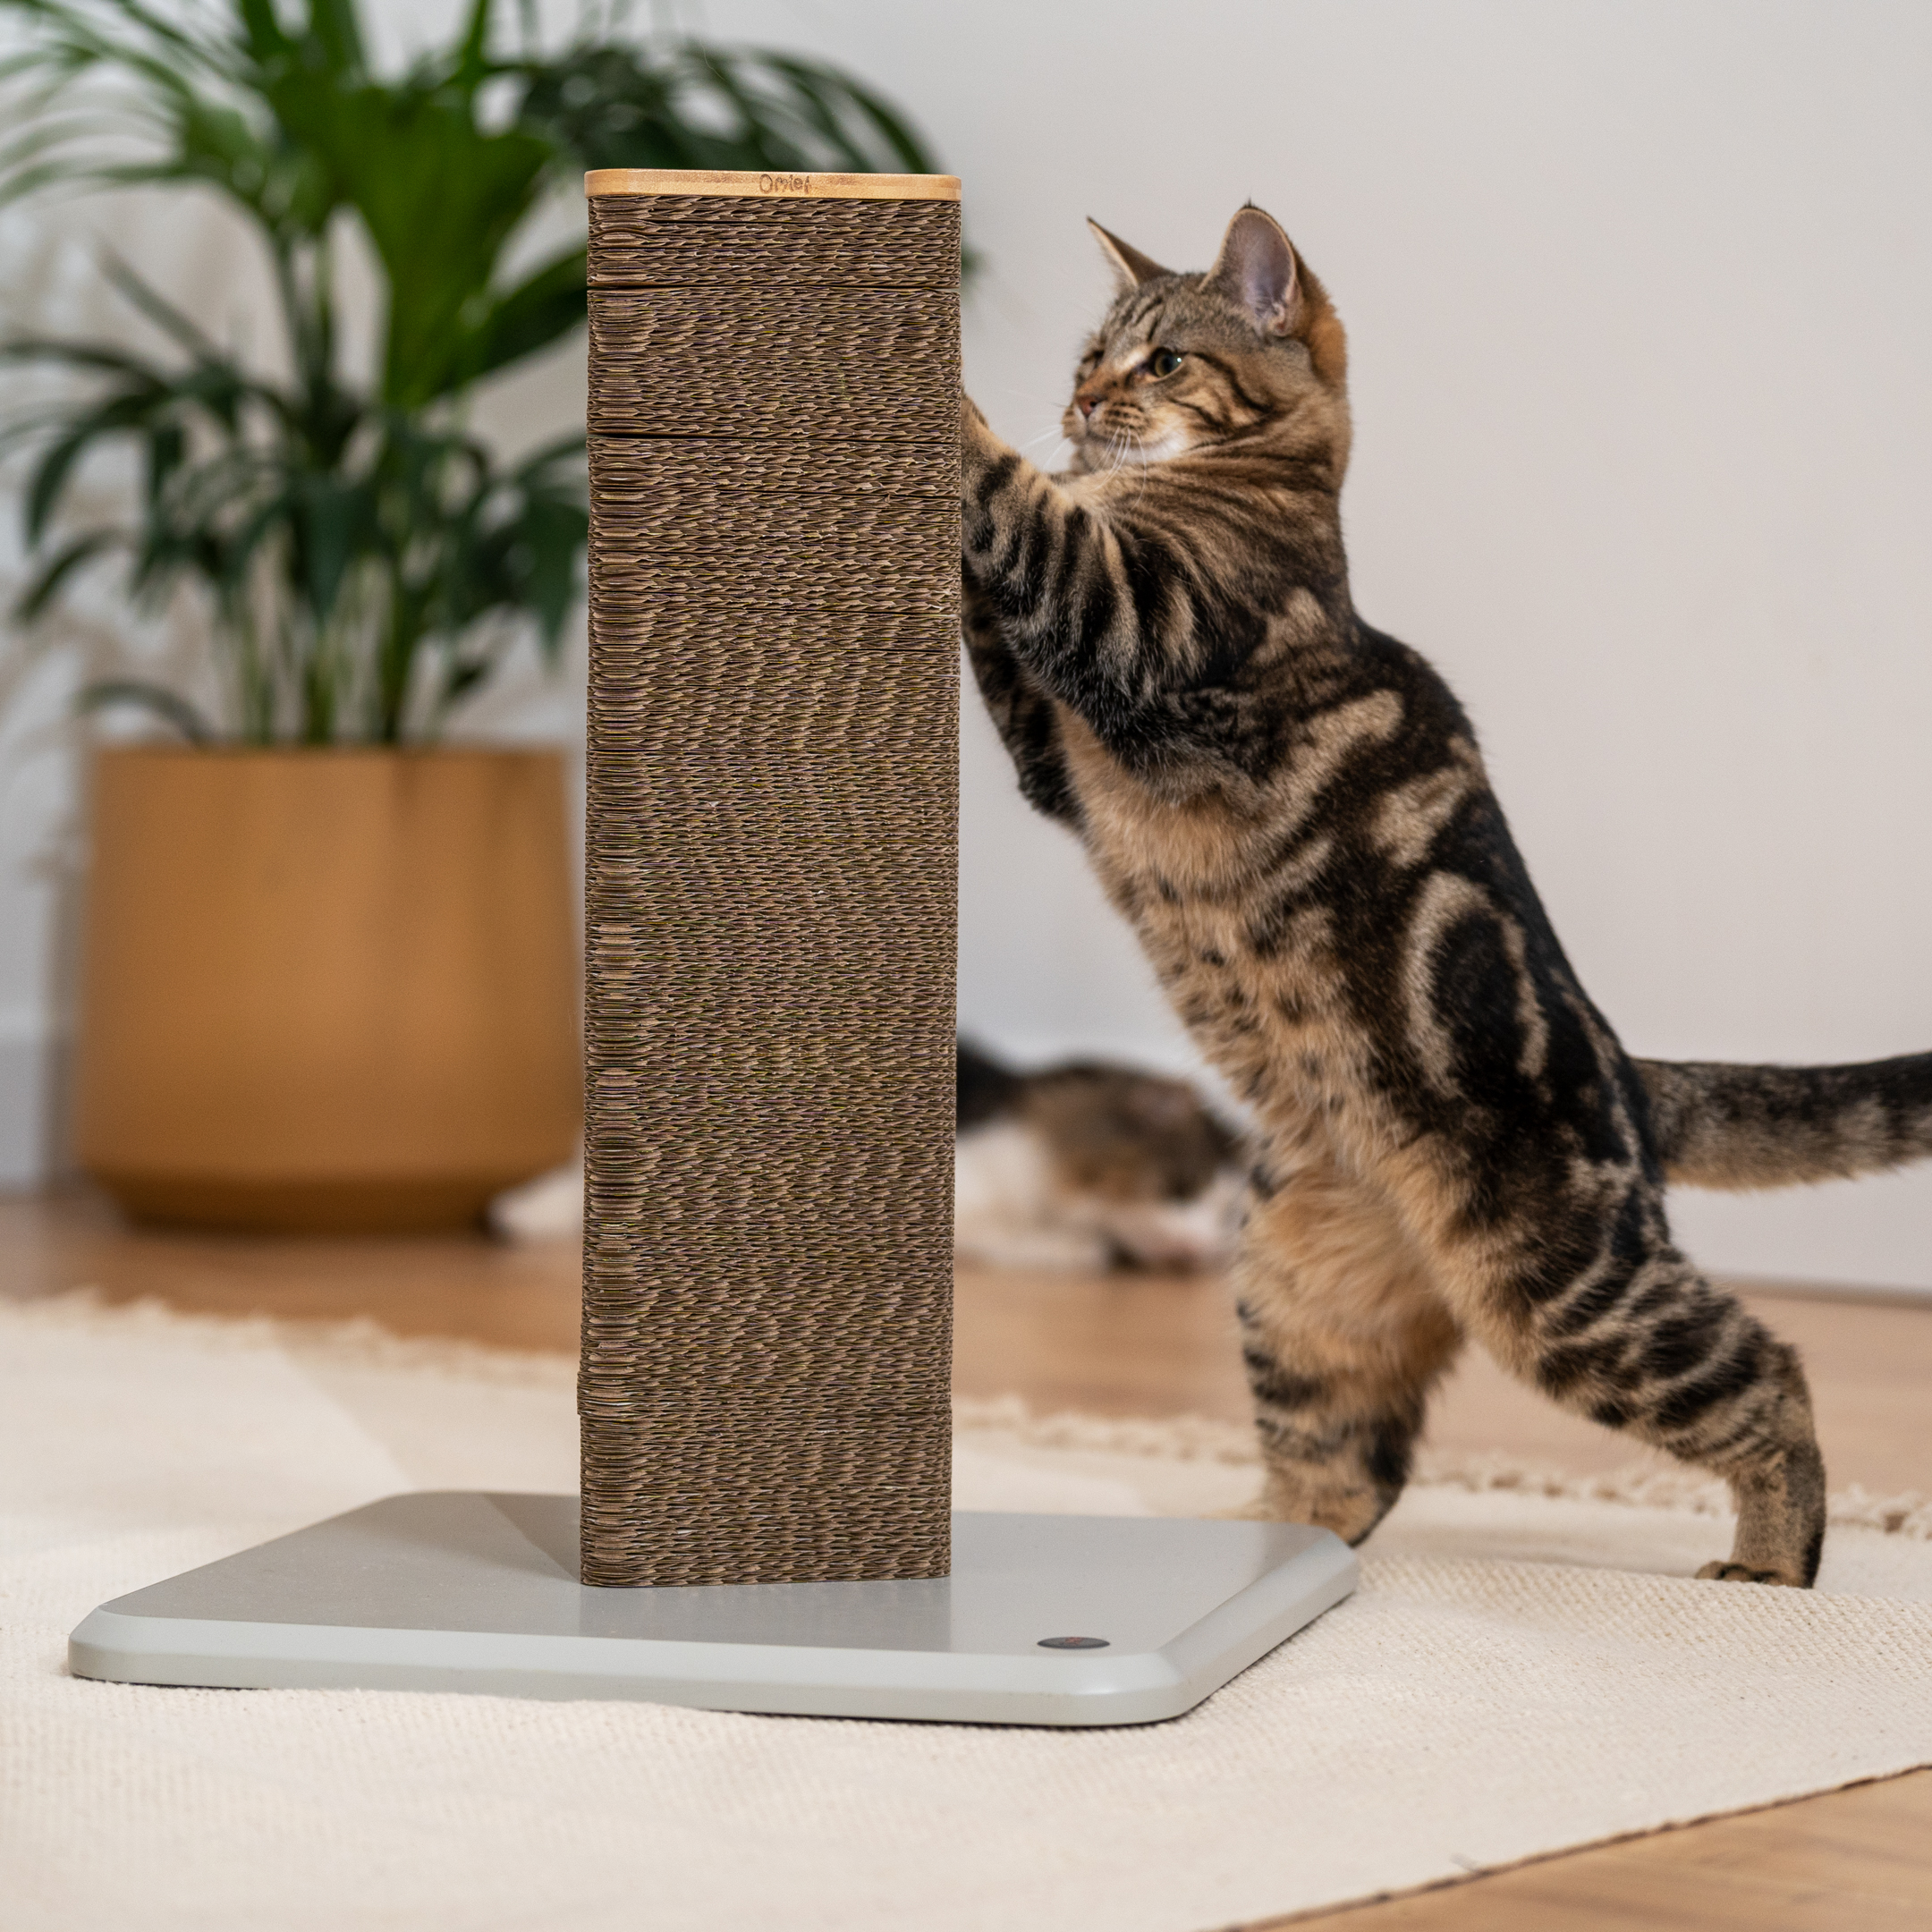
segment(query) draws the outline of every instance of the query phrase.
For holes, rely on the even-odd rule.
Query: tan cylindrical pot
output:
[[[76,1107],[79,1163],[136,1216],[181,1224],[332,1233],[425,1229],[473,1222],[492,1192],[568,1160],[580,1128],[575,959],[560,756],[546,750],[215,750],[138,747],[103,750],[96,759]]]

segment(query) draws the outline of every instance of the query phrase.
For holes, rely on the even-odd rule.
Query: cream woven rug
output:
[[[1587,1842],[1824,1789],[1932,1761],[1932,1513],[1920,1499],[1841,1498],[1822,1590],[1809,1594],[1688,1581],[1729,1533],[1709,1493],[1671,1477],[1578,1487],[1501,1468],[1436,1470],[1366,1546],[1363,1589],[1183,1720],[1135,1730],[1062,1733],[726,1716],[662,1707],[374,1693],[194,1691],[92,1684],[64,1674],[64,1634],[97,1601],[400,1487],[569,1487],[574,1441],[569,1361],[95,1306],[76,1299],[0,1309],[0,1924],[8,1932],[283,1932],[784,1928],[1195,1932],[1426,1884]],[[1214,1427],[1038,1421],[990,1403],[962,1414],[957,1492],[962,1506],[1192,1513],[1238,1502],[1254,1480],[1241,1432]]]

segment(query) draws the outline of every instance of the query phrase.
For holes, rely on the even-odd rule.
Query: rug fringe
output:
[[[155,1297],[113,1302],[97,1287],[81,1287],[55,1295],[0,1304],[3,1318],[79,1329],[101,1328],[125,1335],[185,1335],[216,1347],[279,1349],[344,1367],[433,1374],[502,1385],[564,1388],[575,1383],[575,1357],[559,1352],[500,1347],[460,1338],[396,1335],[368,1316],[330,1320],[252,1314],[243,1316],[181,1311]],[[1261,1456],[1248,1426],[1189,1413],[1162,1418],[1114,1417],[1078,1411],[1037,1412],[1017,1394],[993,1398],[955,1396],[952,1409],[956,1431],[1002,1435],[1033,1448],[1258,1467]],[[1732,1514],[1732,1501],[1723,1483],[1690,1471],[1640,1462],[1602,1474],[1580,1475],[1497,1453],[1422,1451],[1414,1482],[1479,1492],[1509,1491],[1564,1500],[1597,1501],[1716,1516]],[[1932,1541],[1932,1496],[1917,1490],[1882,1495],[1853,1484],[1828,1498],[1829,1522]]]
[[[6,1318],[28,1320],[48,1327],[93,1328],[153,1336],[187,1335],[215,1348],[278,1349],[345,1367],[429,1373],[501,1385],[568,1387],[575,1382],[576,1357],[555,1351],[523,1350],[454,1337],[397,1335],[368,1315],[337,1318],[287,1317],[259,1312],[244,1315],[182,1310],[152,1295],[127,1301],[112,1301],[97,1286],[84,1286],[34,1300],[0,1303]]]
[[[1017,1394],[994,1398],[954,1398],[955,1429],[1009,1435],[1029,1447],[1258,1467],[1260,1454],[1250,1428],[1204,1417],[1118,1418],[1068,1411],[1036,1415]],[[1724,1517],[1735,1513],[1727,1487],[1718,1479],[1649,1462],[1636,1462],[1600,1474],[1580,1475],[1498,1452],[1422,1451],[1413,1479],[1417,1485],[1462,1488],[1469,1492],[1507,1491],[1566,1500],[1594,1501]],[[1915,1490],[1886,1495],[1853,1484],[1827,1499],[1829,1522],[1932,1541],[1932,1496]]]

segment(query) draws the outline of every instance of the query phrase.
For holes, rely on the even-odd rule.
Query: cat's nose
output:
[[[1099,403],[1100,398],[1096,394],[1081,394],[1077,393],[1075,399],[1076,405],[1083,420],[1089,419]]]

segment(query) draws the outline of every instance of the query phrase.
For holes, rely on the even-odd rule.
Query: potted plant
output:
[[[593,165],[928,171],[932,164],[895,112],[849,76],[787,55],[624,39],[599,15],[559,50],[496,48],[490,0],[478,0],[453,40],[393,75],[370,63],[353,0],[248,0],[166,19],[135,0],[0,0],[15,33],[0,202],[64,184],[214,189],[254,232],[274,275],[287,370],[255,368],[117,261],[104,272],[173,351],[160,359],[118,343],[16,336],[0,352],[69,371],[67,393],[4,432],[32,449],[23,521],[35,570],[15,608],[23,632],[54,608],[76,573],[118,556],[139,604],[191,596],[203,609],[219,708],[132,675],[89,686],[84,708],[139,707],[174,739],[97,750],[75,1121],[78,1158],[132,1212],[161,1220],[277,1228],[400,1228],[472,1220],[491,1192],[566,1159],[577,1131],[576,976],[559,753],[445,742],[449,722],[526,638],[554,660],[578,599],[587,518],[579,431],[508,461],[469,427],[477,388],[577,330],[587,310],[581,242],[512,273],[538,215]],[[352,225],[379,270],[380,352],[366,383],[345,371],[336,258]],[[142,482],[121,522],[74,528],[72,483],[81,463],[109,444],[136,452]]]

